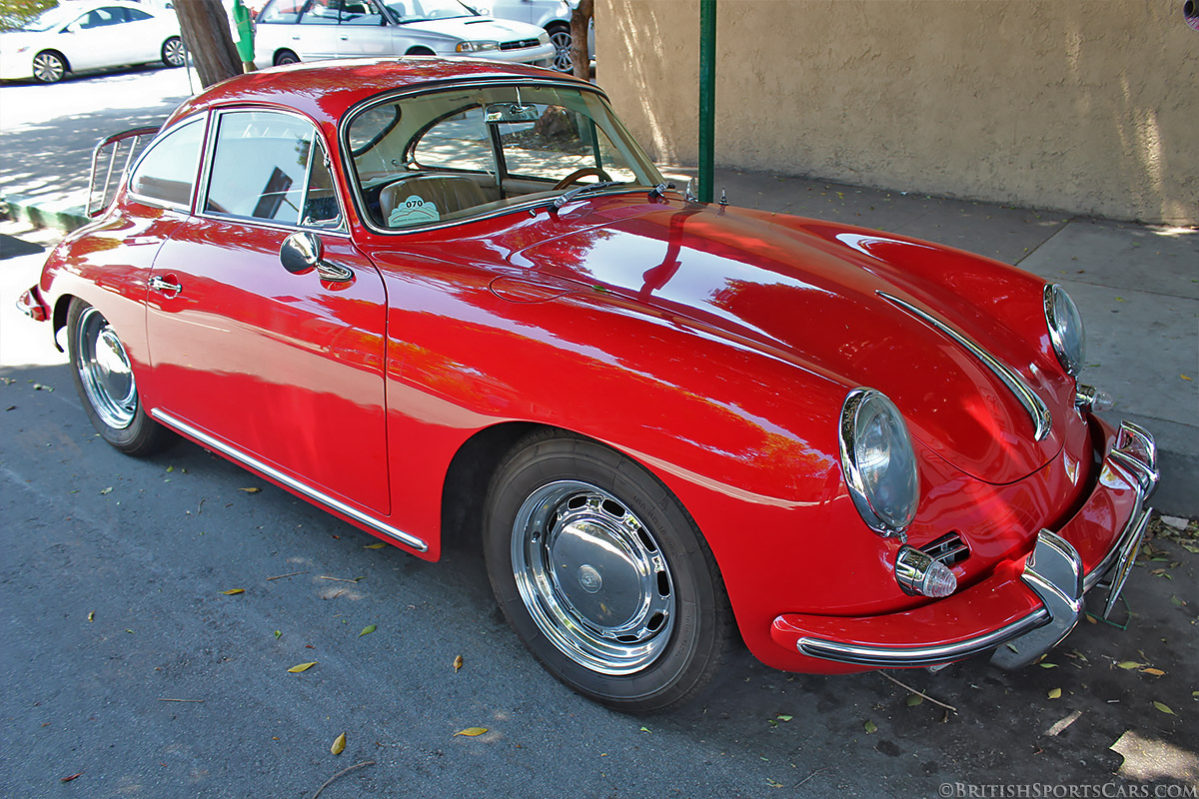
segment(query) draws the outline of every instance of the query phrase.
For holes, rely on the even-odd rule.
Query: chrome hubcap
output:
[[[559,71],[568,72],[572,71],[573,65],[571,48],[572,42],[572,37],[570,33],[560,30],[550,35],[551,43],[555,46],[554,69]]]
[[[33,63],[34,74],[37,79],[46,82],[53,82],[61,79],[64,73],[64,68],[62,63],[57,57],[47,53],[43,53],[36,56]]]
[[[178,67],[183,65],[185,60],[185,51],[182,41],[175,39],[171,39],[165,45],[165,61],[172,66]]]
[[[651,532],[616,496],[582,481],[557,481],[538,488],[520,506],[513,526],[511,552],[514,574],[521,598],[537,626],[558,649],[580,665],[597,672],[613,675],[634,673],[653,663],[665,648],[673,628],[676,601],[669,567]]]
[[[129,359],[119,338],[101,314],[93,308],[88,308],[80,317],[77,330],[76,349],[78,356],[78,370],[85,393],[91,406],[107,426],[117,429],[124,429],[132,423],[137,409],[138,395]]]

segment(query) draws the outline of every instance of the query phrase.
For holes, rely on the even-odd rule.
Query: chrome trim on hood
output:
[[[952,339],[972,354],[998,378],[1013,394],[1028,413],[1034,425],[1034,437],[1036,441],[1041,441],[1048,435],[1052,427],[1052,418],[1046,405],[1013,369],[1004,364],[971,339],[930,314],[907,302],[883,291],[876,291],[878,295]]]

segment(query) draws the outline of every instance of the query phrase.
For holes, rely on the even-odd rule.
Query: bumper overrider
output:
[[[1155,442],[1150,434],[1133,423],[1122,422],[1100,470],[1097,486],[1076,515],[1058,531],[1041,530],[1033,550],[1020,567],[998,568],[992,576],[965,590],[908,611],[869,617],[850,618],[797,614],[782,614],[772,622],[772,640],[805,656],[854,668],[894,668],[940,666],[993,650],[992,663],[1009,670],[1030,664],[1062,640],[1081,619],[1084,594],[1097,587],[1107,592],[1103,614],[1110,614],[1136,558],[1152,509],[1146,505],[1159,480]],[[1111,531],[1119,528],[1122,532],[1113,539]]]

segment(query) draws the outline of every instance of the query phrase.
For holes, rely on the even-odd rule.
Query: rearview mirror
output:
[[[535,106],[528,106],[522,105],[518,102],[512,103],[496,103],[487,105],[485,109],[485,119],[487,123],[537,122],[539,114]]]

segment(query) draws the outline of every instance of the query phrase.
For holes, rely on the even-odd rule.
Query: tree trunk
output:
[[[572,12],[571,23],[573,74],[587,81],[590,77],[590,65],[588,41],[589,24],[593,17],[594,11],[594,0],[580,0],[577,7]]]
[[[174,6],[184,41],[192,56],[201,83],[204,88],[229,78],[243,73],[242,63],[232,40],[229,23],[220,0],[174,0]]]

